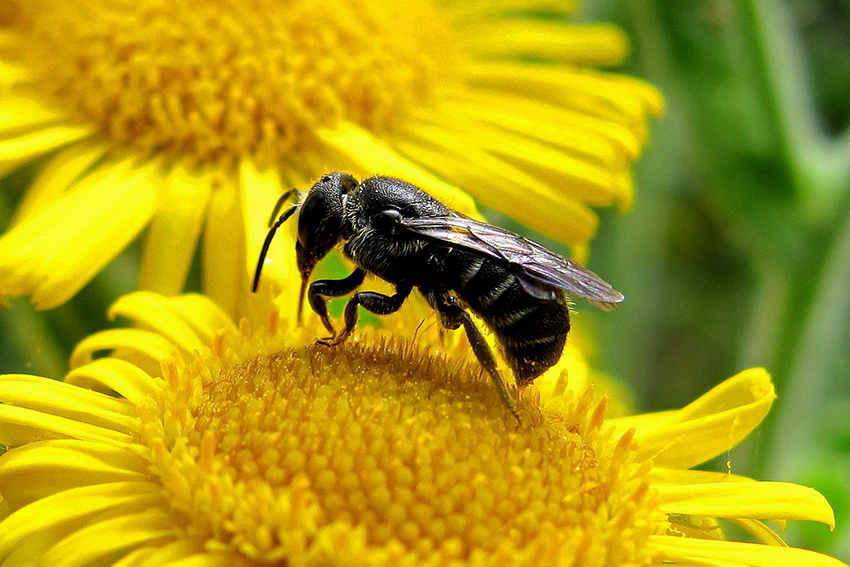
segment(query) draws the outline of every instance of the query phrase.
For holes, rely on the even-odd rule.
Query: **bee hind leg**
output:
[[[456,329],[462,325],[466,332],[468,340],[477,359],[490,376],[500,395],[505,405],[518,422],[521,421],[505,382],[498,370],[494,355],[480,330],[467,312],[457,304],[454,297],[440,299],[431,293],[428,297],[436,307],[440,315],[441,322],[446,329]]]
[[[496,387],[504,403],[519,423],[520,418],[512,400],[506,384],[498,370],[495,359],[492,352],[483,335],[467,312],[461,310],[462,316],[462,323],[466,332],[469,342],[477,359],[482,366],[487,371]]]

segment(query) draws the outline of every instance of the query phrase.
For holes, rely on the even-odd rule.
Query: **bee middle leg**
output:
[[[397,312],[412,291],[412,286],[408,284],[401,284],[396,287],[396,293],[390,296],[374,292],[359,292],[354,294],[345,307],[344,316],[344,328],[333,336],[318,341],[331,346],[340,344],[346,340],[355,328],[358,318],[358,306],[362,306],[367,310],[377,315],[386,315]]]

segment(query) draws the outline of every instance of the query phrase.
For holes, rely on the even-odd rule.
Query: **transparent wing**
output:
[[[465,217],[453,215],[444,217],[418,218],[403,218],[400,227],[419,236],[452,246],[480,253],[509,263],[519,270],[525,289],[539,298],[551,292],[552,288],[561,289],[569,293],[583,297],[604,310],[611,310],[625,297],[595,274],[577,263],[567,259],[537,243],[509,231]]]

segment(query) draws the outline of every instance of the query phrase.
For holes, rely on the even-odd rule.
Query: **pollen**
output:
[[[426,1],[380,3],[364,0],[291,1],[255,0],[246,3],[232,0],[98,0],[74,4],[57,0],[31,0],[18,5],[10,29],[22,33],[23,63],[37,78],[37,87],[54,104],[64,105],[83,122],[100,124],[111,140],[150,152],[173,152],[206,160],[232,160],[249,156],[271,161],[312,146],[316,129],[344,119],[380,133],[412,104],[428,98],[447,70],[451,40],[438,12]]]
[[[321,562],[322,549],[363,564],[394,564],[398,560],[440,565],[453,560],[509,565],[538,564],[541,557],[562,564],[644,565],[651,561],[645,546],[657,517],[656,494],[648,489],[647,468],[633,463],[635,452],[631,437],[606,432],[598,415],[605,407],[592,402],[591,391],[564,403],[567,410],[549,415],[538,409],[533,395],[519,399],[520,425],[508,414],[489,380],[477,369],[447,365],[445,360],[399,340],[370,338],[333,348],[317,345],[286,349],[245,358],[240,337],[229,336],[208,360],[198,356],[195,363],[165,368],[170,387],[140,410],[142,437],[173,508],[189,518],[187,530],[218,548],[235,550],[258,561]]]

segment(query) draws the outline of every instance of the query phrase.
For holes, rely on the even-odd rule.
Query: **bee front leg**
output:
[[[320,318],[323,324],[332,335],[336,334],[328,314],[325,297],[340,297],[348,294],[362,284],[365,277],[365,271],[357,267],[350,275],[343,279],[339,280],[316,280],[310,284],[308,292],[308,300],[312,309]]]
[[[358,306],[362,306],[369,311],[377,315],[386,315],[396,312],[401,306],[412,291],[412,286],[408,284],[401,284],[396,287],[396,292],[393,296],[389,296],[374,292],[359,292],[354,294],[347,304],[344,313],[344,327],[337,335],[318,341],[331,346],[340,344],[346,340],[355,328],[358,318]]]

